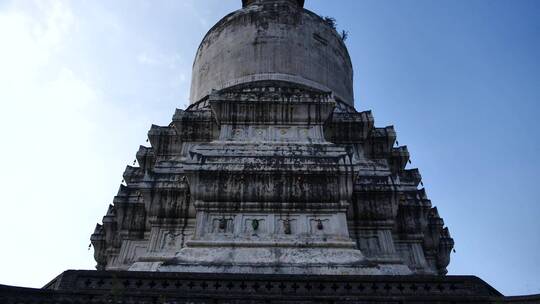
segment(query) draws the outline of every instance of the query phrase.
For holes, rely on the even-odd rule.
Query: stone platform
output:
[[[477,277],[469,276],[318,276],[223,274],[203,274],[139,272],[86,271],[70,270],[63,273],[41,289],[20,288],[0,285],[0,303],[10,304],[21,303],[262,303],[449,303],[540,303],[540,295],[521,297],[506,297]]]

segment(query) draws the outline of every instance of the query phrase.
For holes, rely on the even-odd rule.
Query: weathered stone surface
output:
[[[264,80],[285,81],[309,86],[325,91],[332,91],[337,98],[353,106],[353,69],[347,49],[337,31],[319,16],[302,8],[304,1],[288,0],[253,0],[243,1],[244,7],[220,20],[206,35],[198,49],[193,68],[190,103],[197,102],[209,95],[214,90],[219,90],[240,84]]]
[[[174,272],[198,272],[308,274],[326,275],[445,274],[453,243],[448,231],[423,189],[418,189],[422,177],[417,169],[405,169],[410,155],[406,147],[395,147],[396,135],[393,127],[376,128],[371,112],[357,112],[352,105],[352,70],[346,48],[333,28],[319,17],[302,9],[302,0],[255,0],[243,2],[244,8],[223,19],[205,37],[195,60],[192,94],[197,96],[187,110],[177,110],[169,126],[152,126],[148,134],[151,147],[141,147],[136,155],[140,167],[128,167],[124,174],[124,182],[103,220],[91,237],[99,269]],[[236,77],[243,77],[255,73],[239,82]],[[259,77],[275,71],[270,77]],[[279,73],[288,77],[273,77]]]

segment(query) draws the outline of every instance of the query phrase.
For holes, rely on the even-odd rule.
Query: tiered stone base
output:
[[[352,248],[325,248],[309,247],[305,248],[285,247],[280,246],[252,248],[244,247],[224,247],[188,247],[181,250],[176,257],[164,261],[158,258],[152,261],[151,259],[145,262],[137,262],[129,269],[133,271],[149,271],[195,273],[239,273],[313,275],[405,275],[412,274],[411,270],[404,264],[396,262],[383,264],[379,263],[372,263],[365,258],[360,251]]]
[[[15,303],[190,303],[344,303],[540,303],[540,295],[523,297],[505,297],[479,278],[471,276],[324,276],[237,274],[200,274],[145,272],[66,271],[41,289],[32,289],[4,286],[0,285],[0,303],[10,304]]]

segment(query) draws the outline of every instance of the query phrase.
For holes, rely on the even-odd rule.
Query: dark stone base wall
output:
[[[61,274],[42,289],[34,289],[4,286],[0,285],[0,304],[29,303],[190,303],[196,304],[209,303],[331,303],[335,304],[342,303],[540,303],[540,295],[523,297],[505,297],[479,278],[472,276],[298,276],[262,275],[200,274],[169,273],[74,271],[70,270]]]

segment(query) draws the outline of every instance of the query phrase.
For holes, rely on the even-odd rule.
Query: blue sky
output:
[[[125,166],[132,163],[139,145],[144,144],[150,124],[168,125],[175,108],[184,108],[188,101],[192,61],[198,44],[208,29],[225,14],[240,7],[240,0],[122,0],[116,1],[0,0],[0,128],[2,136],[0,183],[2,191],[0,219],[2,246],[0,253],[0,284],[40,287],[65,269],[89,269],[93,267],[92,251],[88,251],[89,236],[118,189]],[[535,0],[338,0],[306,0],[306,7],[322,15],[337,18],[338,28],[349,31],[348,45],[355,69],[355,95],[357,110],[373,110],[377,126],[395,125],[400,143],[408,146],[412,156],[412,167],[420,168],[428,194],[444,218],[456,242],[456,249],[449,268],[451,274],[475,274],[506,294],[540,293],[540,201],[537,191],[540,174],[540,128],[537,123],[540,110],[540,2]]]

